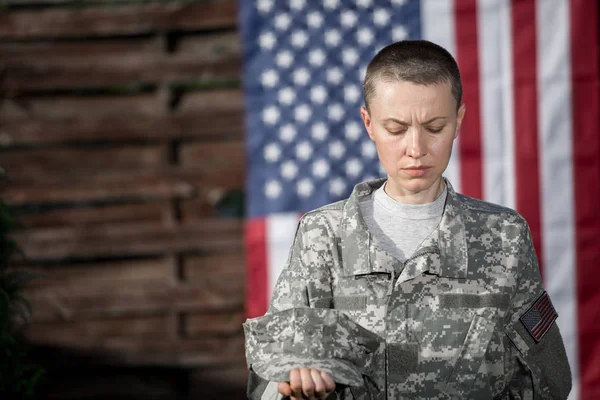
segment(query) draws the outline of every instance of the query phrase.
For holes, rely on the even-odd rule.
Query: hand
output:
[[[279,393],[289,397],[292,400],[322,400],[327,398],[334,390],[336,385],[332,378],[325,372],[310,368],[298,368],[290,371],[290,382],[280,382],[278,386]]]

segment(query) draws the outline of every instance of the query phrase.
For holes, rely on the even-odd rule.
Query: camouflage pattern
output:
[[[381,341],[380,337],[357,324],[344,314],[334,309],[293,308],[257,318],[247,320],[244,326],[246,341],[246,353],[248,363],[258,375],[265,379],[273,381],[288,381],[290,369],[305,367],[315,368],[327,372],[338,383],[351,386],[363,386],[363,375],[371,375],[370,369],[374,353],[379,347]]]
[[[516,211],[457,194],[447,180],[448,196],[440,225],[403,264],[381,249],[377,238],[370,234],[360,213],[359,202],[383,184],[384,180],[358,183],[349,199],[329,205],[304,215],[300,222],[288,261],[277,282],[268,314],[296,307],[331,308],[339,310],[363,327],[380,336],[382,344],[375,354],[370,376],[380,391],[379,399],[503,399],[516,398],[566,399],[571,387],[570,370],[557,324],[537,344],[518,319],[544,291],[528,225]],[[365,393],[346,387],[337,391],[338,398],[350,399],[368,398]],[[261,398],[249,387],[250,398]]]

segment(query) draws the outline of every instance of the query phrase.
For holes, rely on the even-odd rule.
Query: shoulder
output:
[[[348,199],[345,199],[337,202],[331,203],[306,213],[300,218],[299,227],[302,229],[309,229],[313,227],[319,227],[328,226],[336,229],[342,216],[344,207]]]
[[[520,225],[524,227],[528,227],[527,223],[523,216],[513,209],[493,203],[471,197],[461,194],[457,194],[460,200],[463,211],[468,217],[476,217],[480,220],[497,220],[504,223]]]

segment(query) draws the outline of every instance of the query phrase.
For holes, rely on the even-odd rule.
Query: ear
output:
[[[458,136],[460,129],[466,110],[466,104],[462,103],[457,113],[457,121],[456,130],[454,135],[454,139]]]
[[[362,119],[365,127],[371,140],[375,141],[372,129],[372,123],[369,112],[366,108],[365,106],[362,106],[360,110]]]

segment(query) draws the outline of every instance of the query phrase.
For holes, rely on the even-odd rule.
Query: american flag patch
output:
[[[539,342],[549,329],[558,316],[546,291],[544,292],[525,313],[521,316],[520,320],[535,340],[537,342]]]

